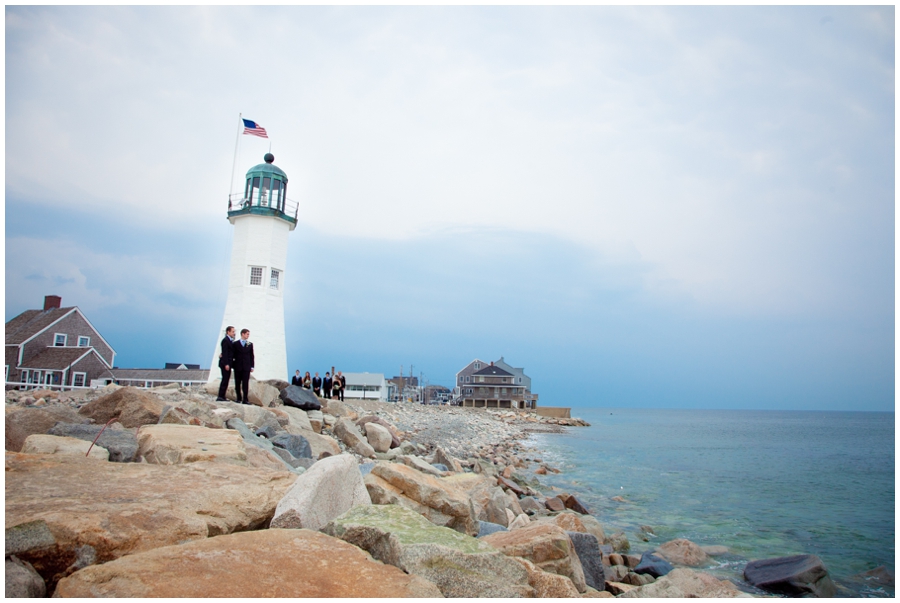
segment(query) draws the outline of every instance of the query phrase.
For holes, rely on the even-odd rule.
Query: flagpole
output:
[[[236,163],[237,154],[240,137],[242,123],[242,115],[243,114],[239,113],[239,126],[237,134],[236,139],[235,151],[233,161],[233,166],[230,183],[229,200],[229,210],[230,208],[232,195],[233,193],[233,181]]]

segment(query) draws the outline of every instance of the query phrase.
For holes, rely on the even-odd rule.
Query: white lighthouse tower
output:
[[[252,376],[259,381],[270,379],[287,380],[288,374],[284,322],[284,292],[288,236],[297,224],[297,204],[288,200],[286,194],[288,179],[284,171],[274,165],[274,156],[267,152],[262,163],[247,171],[245,190],[229,198],[228,219],[234,227],[228,293],[221,329],[216,340],[209,381],[219,378],[218,364],[221,340],[228,325],[235,326],[237,338],[243,328],[249,329],[255,352],[255,368]]]

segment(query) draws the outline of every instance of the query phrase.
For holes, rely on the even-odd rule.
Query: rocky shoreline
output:
[[[76,392],[6,392],[6,597],[74,596],[483,597],[744,597],[762,593],[832,596],[837,592],[820,561],[809,555],[754,562],[748,579],[764,591],[696,571],[716,552],[682,539],[665,543],[652,552],[631,556],[628,538],[591,516],[575,494],[551,490],[533,476],[558,471],[522,442],[533,432],[560,432],[586,423],[578,419],[544,418],[520,411],[468,409],[361,400],[307,400],[282,382],[252,382],[251,405],[215,401],[216,383],[203,390],[169,387],[146,390],[113,387]]]

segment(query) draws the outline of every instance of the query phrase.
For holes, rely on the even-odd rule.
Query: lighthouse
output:
[[[219,345],[227,326],[235,326],[238,338],[242,329],[249,329],[255,352],[254,378],[261,381],[270,379],[287,380],[288,375],[284,321],[284,294],[288,237],[297,225],[297,204],[287,198],[287,174],[274,164],[274,156],[268,152],[264,157],[264,163],[254,166],[247,172],[244,192],[230,196],[227,217],[234,227],[227,299],[221,328],[216,340],[209,381],[218,378]]]

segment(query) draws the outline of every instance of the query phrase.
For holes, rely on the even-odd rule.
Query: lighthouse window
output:
[[[270,183],[270,178],[266,177],[262,181],[262,188],[260,192],[260,201],[259,205],[265,207],[269,207]]]
[[[250,285],[255,286],[261,286],[263,277],[263,267],[251,266],[250,277]]]
[[[279,289],[280,271],[278,270],[272,269],[270,279],[270,289]]]
[[[281,194],[281,181],[273,178],[272,183],[272,189],[271,196],[272,202],[272,206],[280,210],[283,208]]]

